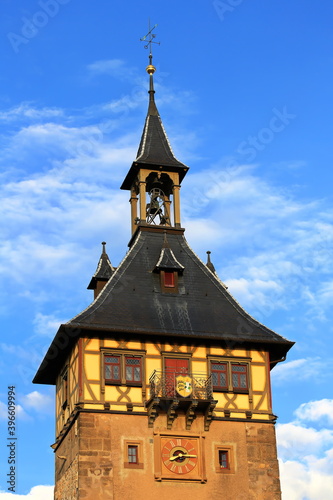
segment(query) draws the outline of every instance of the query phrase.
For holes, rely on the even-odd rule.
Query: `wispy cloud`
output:
[[[332,295],[331,267],[333,242],[333,214],[327,209],[325,200],[307,201],[302,202],[294,197],[293,193],[277,187],[263,177],[256,173],[259,167],[243,165],[230,168],[224,167],[222,161],[220,168],[189,174],[183,193],[183,210],[188,235],[204,250],[213,250],[212,259],[215,251],[223,255],[215,259],[221,262],[218,271],[221,278],[244,307],[249,308],[254,316],[263,322],[275,311],[283,309],[295,309],[297,303],[307,304],[306,318],[310,323],[315,320],[326,321]],[[206,238],[201,238],[201,229],[196,229],[198,220],[204,220]]]
[[[38,335],[44,336],[48,337],[53,338],[60,324],[66,321],[60,319],[53,314],[48,314],[48,315],[38,312],[35,317],[34,321],[33,321],[35,332]]]
[[[39,485],[33,487],[27,495],[23,494],[9,493],[8,492],[0,491],[0,500],[53,500],[54,496],[54,486]]]
[[[92,63],[87,66],[89,72],[94,75],[98,75],[105,74],[113,76],[120,77],[123,72],[124,74],[125,61],[120,59],[109,59],[105,60],[99,60]]]
[[[331,361],[329,360],[324,360],[318,356],[313,358],[302,358],[282,363],[276,366],[272,372],[272,379],[273,383],[290,383],[290,381],[299,381],[311,379],[311,380],[320,382],[323,376],[327,378],[327,371],[330,371]]]
[[[23,408],[20,404],[16,404],[15,407],[16,416],[21,419],[25,420],[29,419],[29,417]],[[8,406],[4,403],[0,401],[0,420],[4,420],[2,421],[8,420]]]
[[[0,120],[4,122],[10,122],[18,120],[42,120],[54,118],[64,117],[64,111],[59,108],[39,107],[29,102],[23,102],[17,106],[4,110],[0,110]]]
[[[26,395],[20,397],[20,401],[22,405],[27,411],[32,410],[40,415],[41,414],[53,414],[54,410],[54,398],[46,394],[43,394],[37,391],[34,391]]]

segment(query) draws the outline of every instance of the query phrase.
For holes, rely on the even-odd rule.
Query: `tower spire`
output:
[[[149,89],[148,94],[149,92],[149,107],[148,114],[158,116],[158,112],[155,104],[154,97],[155,92],[154,87],[153,74],[155,73],[156,69],[153,63],[152,44],[160,45],[160,42],[155,42],[156,35],[151,32],[157,27],[157,23],[150,29],[150,21],[149,19],[148,28],[148,33],[144,37],[140,38],[140,41],[146,41],[145,49],[149,49],[149,63],[146,69],[147,72],[150,76]]]
[[[136,158],[124,180],[121,189],[131,190],[131,215],[132,233],[134,234],[138,226],[152,226],[157,225],[172,228],[181,228],[180,217],[180,185],[189,168],[175,157],[160,117],[155,101],[155,93],[153,76],[156,70],[153,64],[152,44],[160,44],[153,39],[157,36],[151,32],[157,27],[156,23],[148,32],[140,41],[147,41],[145,48],[150,49],[149,56],[149,63],[145,70],[149,76],[149,97],[148,110],[143,131]]]

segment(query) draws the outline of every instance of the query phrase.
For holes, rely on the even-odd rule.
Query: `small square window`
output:
[[[136,445],[128,445],[128,449],[127,447],[128,453],[128,463],[132,463],[137,464],[138,462],[138,446]]]
[[[235,471],[234,463],[233,448],[231,445],[226,446],[222,445],[215,445],[215,471],[219,473],[234,473]]]
[[[219,458],[219,465],[221,469],[229,469],[229,462],[228,451],[224,450],[218,450]]]
[[[142,441],[133,441],[125,440],[125,446],[124,467],[126,468],[139,469],[143,469],[143,445]]]

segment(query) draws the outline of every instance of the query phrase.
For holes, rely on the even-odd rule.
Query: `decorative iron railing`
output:
[[[165,398],[177,398],[182,399],[186,398],[191,399],[206,400],[213,399],[212,377],[205,374],[195,373],[190,374],[182,372],[169,371],[160,372],[155,370],[150,377],[150,398],[160,397]]]

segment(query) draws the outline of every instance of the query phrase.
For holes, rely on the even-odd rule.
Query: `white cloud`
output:
[[[333,498],[333,478],[332,471],[333,463],[332,456],[327,456],[322,460],[331,471],[329,474],[325,470],[318,470],[315,464],[310,461],[305,464],[295,461],[285,461],[280,460],[280,474],[282,490],[282,500],[320,500]]]
[[[323,399],[302,404],[294,411],[297,421],[277,425],[276,429],[280,467],[280,476],[283,495],[283,500],[317,500],[333,498],[333,437],[332,420],[333,400]],[[318,424],[328,424],[327,428],[323,427],[318,429],[307,425],[308,421]]]
[[[135,154],[131,144],[132,137],[115,139],[111,145],[104,141],[104,136],[96,126],[79,128],[49,124],[32,126],[21,129],[12,140],[12,144],[7,150],[7,156],[17,159],[29,155],[28,165],[35,164],[35,150],[40,154],[44,147],[46,166],[56,148],[58,160],[53,160],[48,167],[36,173],[20,172],[8,180],[1,183],[1,230],[3,237],[0,244],[0,269],[3,280],[9,278],[22,285],[18,292],[21,296],[28,296],[29,290],[36,290],[30,296],[36,298],[39,294],[34,284],[47,276],[49,281],[53,276],[59,283],[67,273],[78,273],[88,262],[88,247],[94,239],[97,245],[103,239],[109,241],[110,228],[123,226],[124,232],[128,230],[129,223],[124,226],[124,214],[128,212],[128,201],[125,193],[112,190],[105,183],[105,179],[118,187]],[[113,242],[114,249],[123,233],[118,229],[113,232],[116,236]],[[40,316],[35,326],[39,329],[42,318]],[[59,158],[61,150],[64,158]]]
[[[34,391],[22,397],[21,396],[20,400],[24,407],[31,409],[39,413],[47,413],[45,414],[53,413],[54,407],[54,398],[46,394],[43,394],[37,391]]]
[[[311,427],[292,422],[285,424],[277,424],[276,429],[279,451],[279,456],[285,460],[293,459],[297,458],[303,460],[307,457],[313,455],[317,455],[324,450],[328,446],[333,445],[333,430],[325,429],[317,430]]]
[[[35,486],[31,489],[29,493],[25,495],[21,494],[11,493],[0,491],[0,500],[53,500],[54,496],[54,486],[38,485],[40,486]]]
[[[311,401],[307,403],[302,404],[295,412],[296,417],[301,421],[322,422],[324,421],[330,425],[333,425],[333,399],[324,399],[317,401]]]

